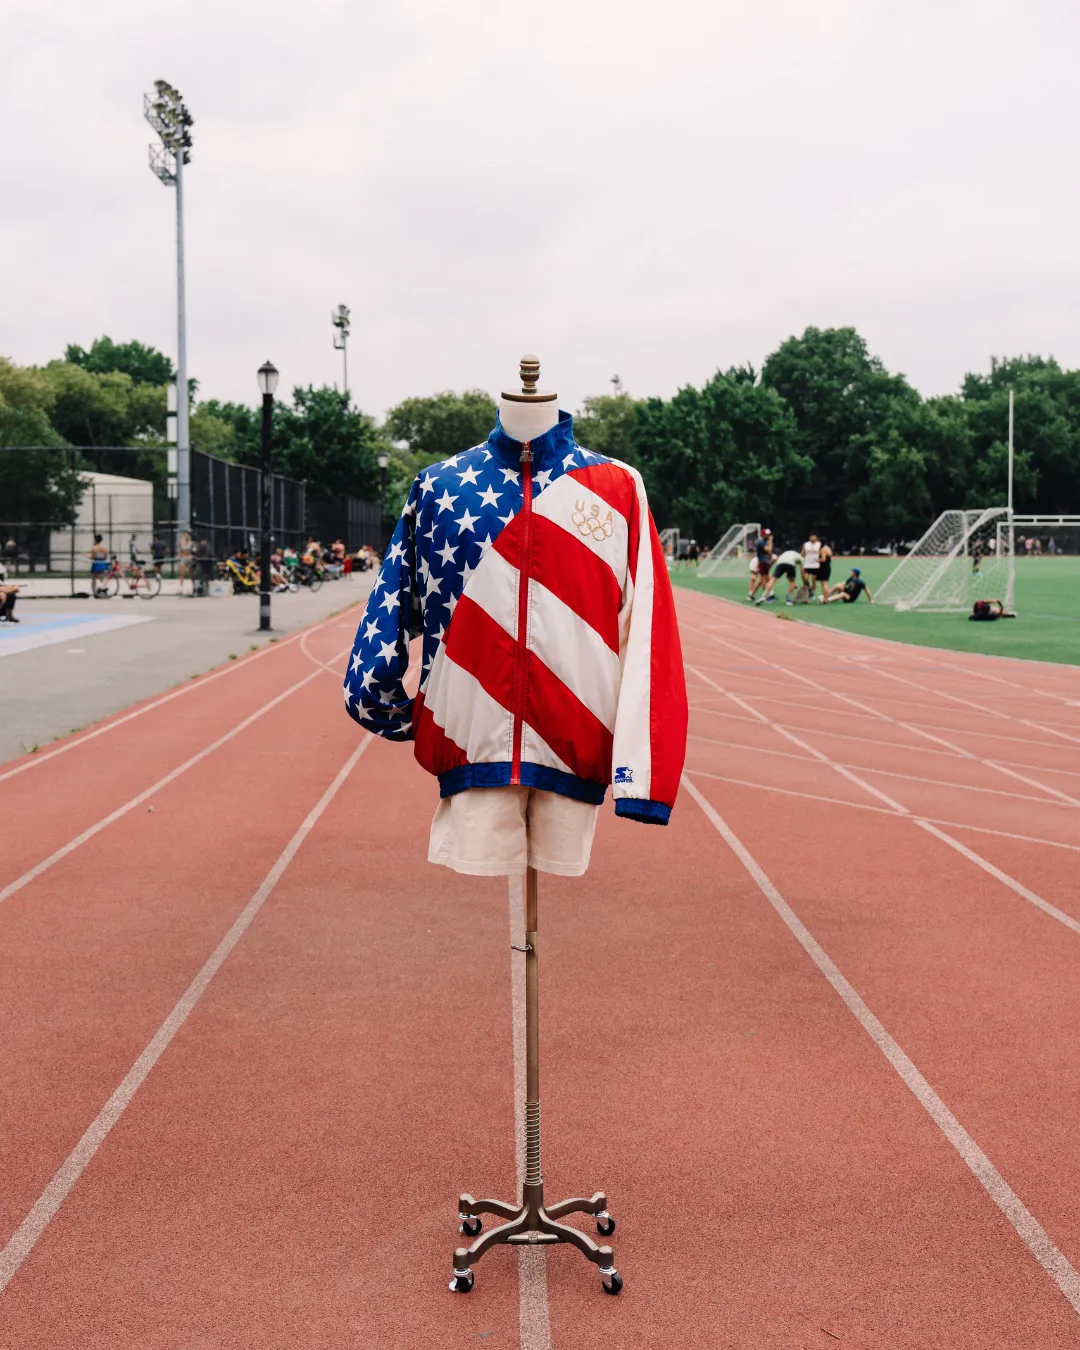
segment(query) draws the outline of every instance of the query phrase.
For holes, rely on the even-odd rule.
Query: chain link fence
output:
[[[203,555],[216,563],[243,547],[255,556],[259,548],[260,470],[195,451],[191,452],[192,539],[182,540],[176,526],[176,502],[170,491],[169,447],[28,447],[0,447],[0,553],[9,576],[22,579],[25,595],[86,595],[90,571],[90,552],[99,536],[109,555],[125,563],[132,555],[154,564],[164,577],[176,577],[182,561],[204,541]],[[340,538],[352,554],[365,544],[382,545],[382,524],[379,506],[350,496],[332,499],[309,497],[305,483],[273,474],[271,535],[275,545],[301,550],[310,535],[327,545]]]

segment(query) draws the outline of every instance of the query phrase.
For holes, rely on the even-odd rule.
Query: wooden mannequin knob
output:
[[[513,402],[547,402],[556,400],[556,394],[552,392],[542,391],[537,388],[540,371],[540,362],[538,356],[526,354],[521,357],[519,366],[521,385],[521,392],[503,391],[502,397]]]

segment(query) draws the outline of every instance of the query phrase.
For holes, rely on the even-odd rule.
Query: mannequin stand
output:
[[[475,1276],[470,1267],[491,1247],[502,1243],[514,1245],[570,1243],[598,1266],[604,1291],[615,1296],[624,1284],[614,1265],[612,1247],[596,1245],[586,1234],[557,1220],[573,1212],[595,1215],[599,1235],[607,1237],[615,1230],[615,1222],[607,1212],[605,1193],[598,1192],[587,1199],[575,1197],[545,1208],[541,1161],[539,1070],[537,936],[538,891],[536,870],[529,867],[526,879],[526,938],[525,953],[527,1079],[525,1113],[525,1165],[522,1202],[519,1206],[491,1199],[477,1200],[467,1193],[459,1197],[460,1232],[478,1239],[469,1247],[460,1247],[454,1252],[454,1277],[449,1286],[453,1292],[466,1293],[472,1289]],[[509,1221],[482,1235],[482,1214],[495,1214]]]

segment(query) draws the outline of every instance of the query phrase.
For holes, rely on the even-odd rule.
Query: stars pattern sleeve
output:
[[[421,632],[422,610],[416,583],[416,516],[420,485],[419,477],[413,484],[368,601],[356,635],[344,682],[345,705],[350,715],[363,728],[393,741],[413,740],[413,701],[404,690],[403,679],[409,665],[409,639]]]

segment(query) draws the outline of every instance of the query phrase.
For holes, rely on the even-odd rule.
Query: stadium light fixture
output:
[[[343,352],[343,387],[346,397],[349,393],[347,359],[347,345],[350,329],[350,309],[345,305],[341,303],[331,315],[332,325],[336,331],[333,340],[334,349]]]
[[[178,91],[165,80],[154,81],[154,94],[144,94],[144,117],[158,136],[160,143],[149,146],[149,168],[164,186],[175,187],[177,227],[177,314],[178,332],[176,388],[177,392],[176,441],[177,489],[177,530],[191,530],[189,400],[186,348],[186,318],[183,221],[183,168],[191,159],[193,120]]]

